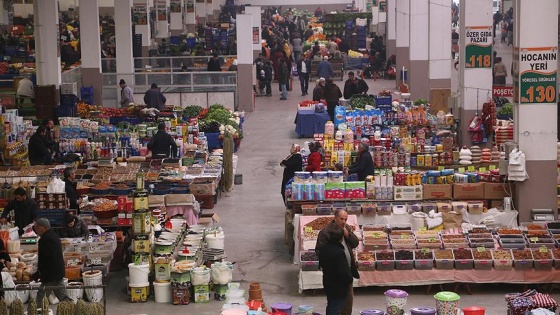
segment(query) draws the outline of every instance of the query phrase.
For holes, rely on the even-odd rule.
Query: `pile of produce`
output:
[[[204,118],[199,121],[199,130],[203,132],[214,133],[218,132],[222,133],[227,130],[232,133],[235,138],[241,139],[243,138],[243,134],[242,130],[239,125],[240,123],[240,113],[230,111],[220,104],[215,104],[210,106]]]
[[[191,118],[195,118],[200,116],[203,112],[203,108],[199,106],[195,105],[191,105],[186,107],[183,109],[183,115],[186,117]],[[206,111],[208,110],[204,109],[205,112],[208,112]]]
[[[375,99],[373,95],[355,94],[357,95],[353,95],[350,99],[350,104],[353,110],[354,109],[365,109],[365,105],[375,106]]]
[[[348,57],[355,58],[360,58],[364,57],[364,54],[360,53],[361,52],[354,51],[350,49],[348,52]]]
[[[300,108],[316,107],[315,106],[316,104],[320,102],[317,101],[307,100],[303,100],[305,101],[300,102],[298,106]]]
[[[510,117],[513,116],[513,107],[511,103],[505,103],[498,111],[498,115],[502,116],[506,116]]]

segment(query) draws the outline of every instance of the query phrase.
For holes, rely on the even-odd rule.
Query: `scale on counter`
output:
[[[101,167],[113,167],[113,158],[100,157],[99,159],[98,157],[98,166]]]
[[[36,248],[38,244],[38,238],[36,237],[31,237],[29,238],[20,238],[20,248],[23,250],[36,250]]]
[[[552,209],[532,209],[531,211],[532,217],[534,221],[551,221],[555,220],[554,213]]]

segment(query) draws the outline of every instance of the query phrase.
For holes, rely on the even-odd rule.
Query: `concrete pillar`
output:
[[[531,221],[530,209],[552,209],[556,214],[557,206],[557,194],[556,189],[557,167],[556,161],[557,155],[556,143],[557,139],[557,110],[558,92],[557,88],[558,20],[559,0],[542,0],[538,1],[522,0],[514,0],[514,54],[513,59],[514,77],[514,139],[520,149],[526,156],[526,169],[530,178],[524,182],[516,183],[516,208],[519,212],[519,222]],[[543,28],[548,31],[542,33]]]
[[[396,82],[397,86],[401,80],[400,74],[403,68],[408,69],[410,68],[410,61],[409,63],[410,54],[410,0],[396,0],[396,46],[397,78]]]
[[[198,21],[196,22],[202,23],[205,27],[206,25],[207,20],[206,9],[206,0],[195,0],[195,8],[196,16]]]
[[[185,0],[185,4],[184,17],[185,28],[188,33],[194,33],[196,30],[196,11],[195,0]],[[199,34],[199,36],[203,36],[203,34]]]
[[[58,0],[45,0],[43,1],[34,1],[33,7],[34,11],[34,31],[36,42],[36,51],[37,85],[57,85],[57,90],[61,82],[61,65],[58,32],[59,24],[58,15]],[[99,46],[95,49],[100,52]]]
[[[155,0],[154,4],[156,11],[156,33],[155,38],[160,39],[164,39],[162,38],[168,39],[169,35],[168,9],[168,0]]]
[[[379,7],[378,5],[376,6],[372,6],[371,9],[371,13],[372,15],[370,25],[370,31],[376,33],[376,35],[381,35],[383,34],[379,34],[378,28],[379,20]]]
[[[117,73],[127,74],[129,75],[123,75],[117,79],[124,79],[127,83],[127,85],[134,89],[134,70],[133,49],[132,36],[133,36],[131,24],[132,18],[131,12],[132,0],[121,0],[115,2],[115,14],[116,56],[116,63]],[[120,100],[120,93],[119,95],[119,102]]]
[[[392,55],[396,54],[396,4],[397,0],[387,0],[387,14],[386,12],[387,18],[386,27],[387,31],[386,42],[386,54],[388,59]]]
[[[470,136],[467,131],[469,122],[477,112],[480,114],[483,105],[488,99],[492,92],[492,73],[491,62],[493,45],[492,30],[493,17],[492,10],[492,2],[485,0],[471,0],[460,2],[460,33],[460,61],[459,88],[461,109],[460,116],[461,143],[467,146],[471,146]],[[449,45],[448,52],[451,48]]]
[[[142,57],[148,57],[152,38],[151,37],[150,27],[149,10],[149,0],[133,0],[133,7],[135,26],[135,32],[142,35]]]
[[[205,0],[206,2],[206,12],[207,20],[211,22],[213,21],[214,17],[214,5],[213,0]]]
[[[183,11],[184,9],[183,5],[182,0],[170,0],[170,22],[169,29],[170,27],[171,36],[178,36],[182,34],[183,30]]]
[[[451,44],[451,38],[449,28],[451,21],[451,3],[446,0],[431,0],[429,8],[429,81],[430,89],[451,89],[451,67],[452,67],[450,50]]]
[[[237,82],[237,88],[238,110],[243,110],[249,112],[253,112],[255,109],[255,101],[253,89],[253,80],[255,76],[253,70],[253,56],[250,50],[253,44],[252,35],[252,15],[246,14],[237,14],[236,26],[237,30],[236,34],[237,38],[238,53],[237,57],[238,61]]]
[[[93,86],[94,96],[94,104],[102,104],[102,87],[103,85],[101,71],[101,57],[100,46],[101,48],[99,29],[99,15],[98,0],[81,1],[79,8],[80,28],[82,29],[80,41],[82,73],[82,86]],[[104,104],[108,106],[112,104]]]
[[[253,59],[253,60],[257,58],[259,53],[261,53],[260,35],[261,33],[261,7],[259,6],[249,6],[245,8],[245,14],[250,14],[252,17],[252,29],[253,31],[255,27],[258,28],[258,43],[253,42],[252,40],[252,45],[253,53],[252,51]],[[240,53],[239,48],[240,49],[238,44],[238,54]]]
[[[0,0],[0,25],[6,25],[10,24],[8,12],[8,10],[4,9],[4,0]]]
[[[410,47],[409,51],[410,61],[410,65],[408,75],[409,78],[408,83],[412,99],[429,99],[429,64],[428,60],[429,54],[429,38],[428,34],[429,28],[429,0],[410,0]]]

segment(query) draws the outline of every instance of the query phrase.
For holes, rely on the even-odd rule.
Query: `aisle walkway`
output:
[[[278,163],[289,153],[290,144],[295,142],[303,145],[304,139],[298,139],[294,131],[294,118],[298,102],[304,99],[299,93],[299,85],[288,95],[288,101],[280,101],[277,85],[273,85],[273,97],[257,98],[257,111],[246,115],[244,127],[245,138],[238,153],[239,157],[238,173],[243,174],[243,184],[234,186],[234,191],[227,196],[222,196],[213,211],[219,214],[226,236],[226,251],[229,260],[235,262],[234,281],[241,282],[244,289],[248,289],[250,282],[256,281],[262,284],[264,301],[269,305],[275,302],[285,301],[296,305],[305,304],[314,305],[319,312],[324,313],[326,298],[321,291],[298,294],[297,284],[298,266],[293,264],[284,241],[284,210],[280,193],[282,170]],[[125,284],[122,273],[118,273],[113,276],[109,290],[109,314],[157,314],[180,311],[188,314],[213,315],[219,314],[223,302],[213,301],[208,304],[193,304],[186,306],[177,306],[157,304],[152,301],[142,304],[130,304],[124,292]],[[505,304],[503,296],[507,292],[524,290],[522,286],[478,285],[471,285],[474,295],[468,296],[464,290],[458,292],[462,295],[461,306],[480,305],[487,308],[487,314],[505,314]],[[354,314],[359,314],[360,310],[370,308],[383,308],[385,287],[375,288],[357,288],[354,303]],[[408,305],[412,307],[417,306],[435,306],[432,296],[436,291],[436,287],[429,295],[425,295],[426,287],[403,288],[411,293]],[[370,91],[375,93],[385,87],[390,88],[394,85],[393,81],[374,81],[368,80]],[[445,289],[454,290],[453,285],[447,285]],[[337,82],[342,88],[342,81]]]

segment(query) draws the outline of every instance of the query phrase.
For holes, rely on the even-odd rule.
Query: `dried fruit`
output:
[[[415,259],[420,260],[429,260],[433,259],[433,254],[431,250],[417,250],[413,253],[415,253]]]
[[[519,249],[517,250],[512,250],[513,256],[515,260],[531,260],[533,259],[532,255],[531,250],[527,249]]]
[[[414,255],[412,251],[406,250],[400,250],[395,252],[395,259],[398,260],[412,260],[414,259]]]
[[[434,251],[435,259],[453,259],[453,251],[449,249],[444,249],[442,250],[436,250]]]
[[[512,259],[511,252],[508,250],[494,250],[492,253],[495,260],[510,260]]]
[[[456,260],[466,260],[473,259],[473,255],[471,250],[469,249],[453,249],[453,253]]]
[[[491,251],[487,250],[481,251],[475,250],[474,249],[472,253],[475,260],[488,260],[492,259],[492,256]]]
[[[301,253],[301,261],[318,261],[319,259],[317,255],[314,251],[311,251],[307,252]]]
[[[376,251],[376,260],[394,260],[394,253],[391,251]]]

